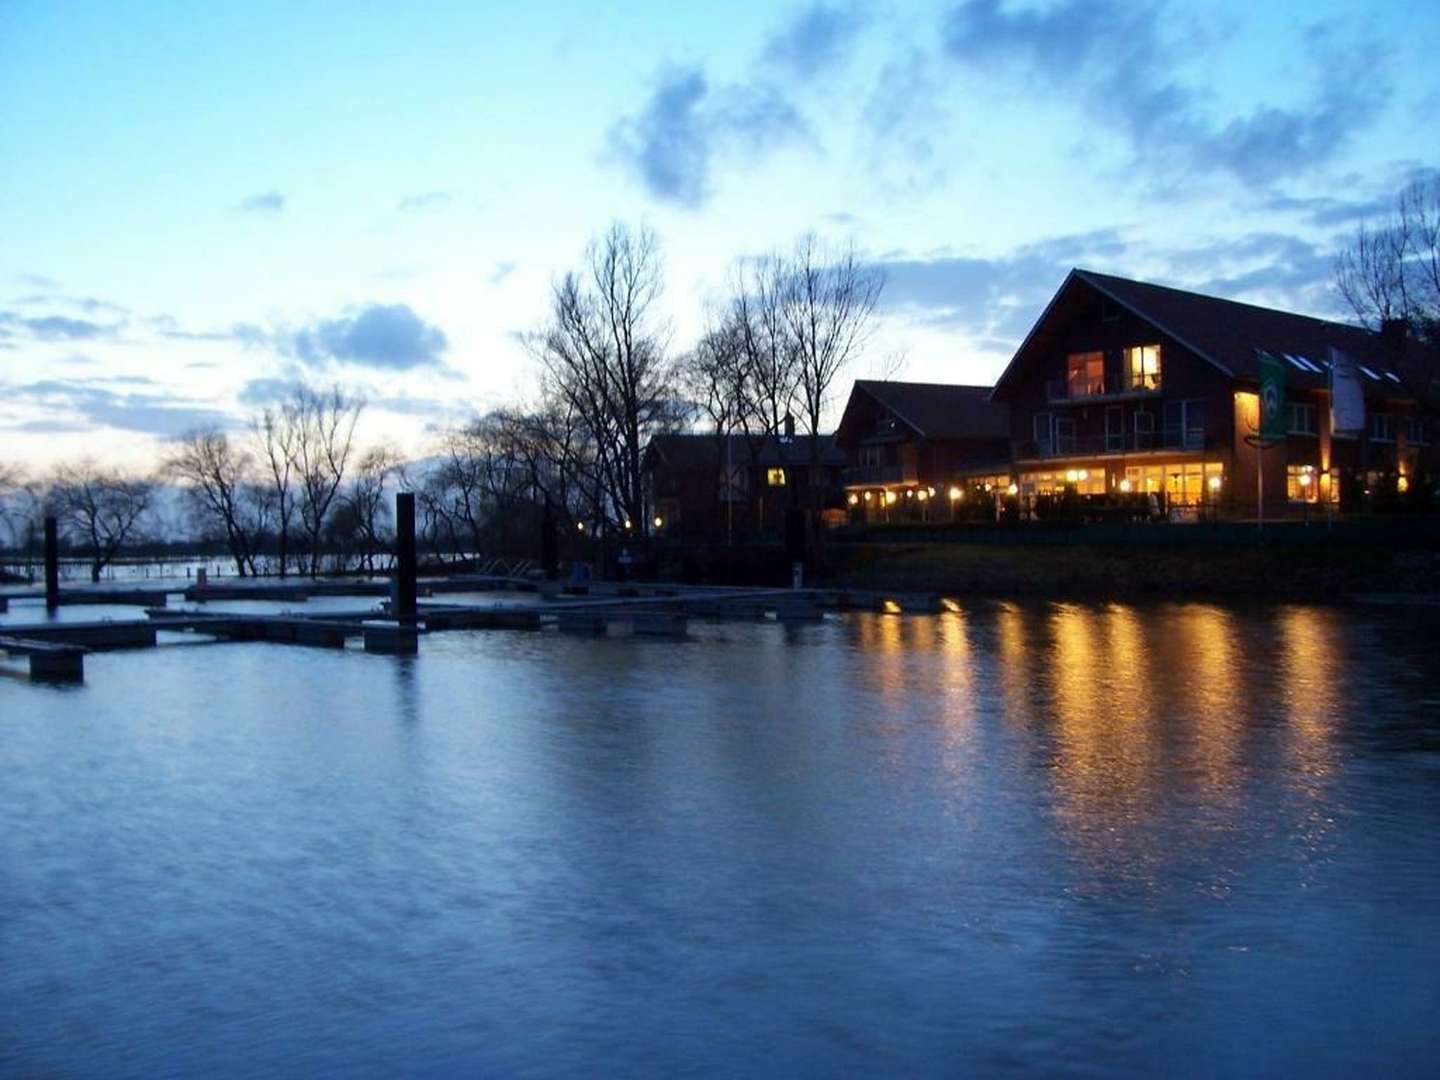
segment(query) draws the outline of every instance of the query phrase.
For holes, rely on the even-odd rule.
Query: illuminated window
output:
[[[1287,497],[1291,502],[1302,503],[1316,503],[1320,501],[1320,479],[1314,466],[1290,464],[1287,468]]]
[[[1292,434],[1313,435],[1317,433],[1315,413],[1315,407],[1311,404],[1292,402],[1288,404],[1289,423],[1287,431]]]
[[[1104,378],[1104,354],[1100,352],[1071,353],[1067,359],[1067,384],[1070,397],[1097,395],[1105,393]]]
[[[1130,347],[1124,350],[1124,364],[1128,382],[1128,390],[1156,390],[1160,389],[1161,365],[1161,348],[1158,344]]]
[[[1127,466],[1125,478],[1129,483],[1131,492],[1144,493],[1165,493],[1169,506],[1194,506],[1219,498],[1223,488],[1224,468],[1220,462],[1188,462],[1173,465]]]
[[[767,485],[772,487],[783,486],[786,484],[786,471],[782,468],[768,468],[766,472],[766,477]]]

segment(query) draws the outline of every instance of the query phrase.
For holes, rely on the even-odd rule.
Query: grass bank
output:
[[[842,587],[972,595],[1114,598],[1153,597],[1238,597],[1339,600],[1361,592],[1430,594],[1440,591],[1440,552],[1428,548],[1267,544],[1209,550],[1097,545],[1057,546],[886,542],[834,544],[826,552],[826,584]]]

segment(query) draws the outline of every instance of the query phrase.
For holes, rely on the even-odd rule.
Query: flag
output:
[[[1365,428],[1366,421],[1363,389],[1355,359],[1332,346],[1329,351],[1330,368],[1331,431],[1336,434],[1360,434]]]
[[[1286,405],[1285,394],[1287,371],[1285,365],[1281,360],[1265,351],[1256,349],[1260,386],[1260,427],[1258,433],[1262,439],[1284,439],[1289,426]]]

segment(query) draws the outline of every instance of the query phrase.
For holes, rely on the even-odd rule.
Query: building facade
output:
[[[1417,476],[1433,472],[1432,440],[1413,389],[1417,372],[1438,370],[1433,353],[1397,332],[1383,333],[1077,269],[1071,272],[1013,357],[994,389],[994,401],[1008,405],[1010,448],[1022,513],[1039,517],[1061,497],[1101,515],[1111,508],[1180,517],[1305,513],[1327,506],[1355,507],[1403,495]],[[1365,431],[1346,436],[1330,432],[1329,366],[1333,348],[1354,359],[1361,376],[1367,421]],[[1259,449],[1261,354],[1275,356],[1284,375],[1284,436]]]
[[[1009,407],[991,400],[992,387],[869,380],[856,380],[834,437],[837,446],[845,455],[845,468],[841,476],[849,519],[856,522],[939,521],[963,516],[984,501],[992,514],[994,498],[1003,496],[1011,481]]]

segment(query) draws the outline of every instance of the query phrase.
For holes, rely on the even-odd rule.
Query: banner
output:
[[[1260,387],[1260,426],[1258,434],[1263,440],[1277,440],[1285,438],[1289,426],[1285,396],[1287,369],[1283,361],[1263,350],[1256,349]]]
[[[1332,346],[1329,351],[1330,365],[1331,434],[1357,435],[1364,431],[1366,423],[1363,387],[1355,360]]]

